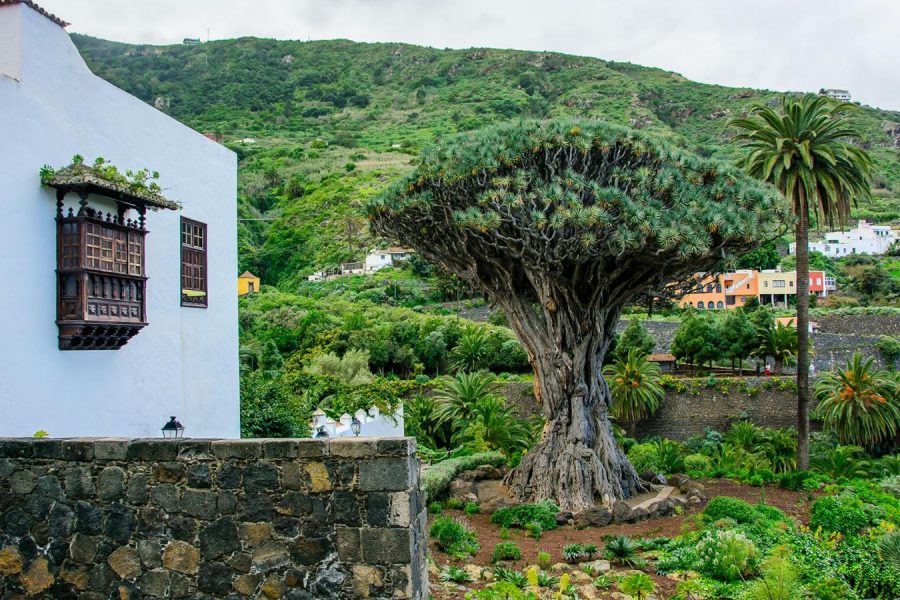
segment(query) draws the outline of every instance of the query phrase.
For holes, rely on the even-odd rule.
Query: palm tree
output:
[[[775,374],[781,374],[784,365],[793,363],[798,354],[799,334],[797,329],[778,322],[775,327],[770,327],[760,332],[759,346],[752,354],[764,359],[768,357],[772,357],[775,369]]]
[[[526,451],[532,446],[535,440],[535,433],[528,422],[518,419],[502,397],[496,396],[487,396],[476,402],[472,410],[471,417],[466,427],[458,432],[454,437],[454,443],[472,440],[477,438],[490,448],[499,450],[508,456],[518,451]]]
[[[871,449],[892,439],[900,428],[900,388],[892,373],[878,368],[873,357],[864,358],[860,353],[855,353],[845,369],[827,373],[815,384],[815,395],[820,400],[816,412],[822,419],[826,427],[835,431],[841,443],[858,445]]]
[[[618,585],[620,591],[637,600],[642,600],[646,598],[655,591],[655,582],[650,576],[640,572],[633,572],[621,580]]]
[[[494,396],[493,387],[495,379],[493,375],[487,372],[465,373],[461,372],[452,377],[445,377],[434,396],[438,404],[437,416],[443,423],[450,423],[455,430],[464,429],[470,419],[477,403],[488,397]]]
[[[631,428],[638,422],[654,414],[658,409],[664,394],[660,381],[660,367],[655,363],[649,362],[640,348],[631,348],[625,360],[619,359],[603,368],[603,376],[609,383],[613,399],[611,415]]]
[[[809,273],[808,234],[811,208],[817,225],[845,224],[849,215],[851,201],[870,196],[871,162],[867,154],[848,141],[859,137],[859,133],[849,122],[844,113],[856,107],[848,103],[836,103],[823,96],[808,94],[800,98],[785,96],[782,100],[782,112],[766,106],[755,107],[748,118],[734,119],[728,122],[741,131],[736,138],[748,152],[741,164],[751,175],[775,185],[791,203],[796,220],[795,228],[797,267],[797,305],[798,359],[797,377],[798,391],[798,440],[797,465],[801,470],[809,467],[809,358],[808,345]]]
[[[490,341],[487,335],[482,329],[471,327],[460,337],[456,345],[450,353],[450,365],[456,372],[473,372],[486,368],[490,350]]]

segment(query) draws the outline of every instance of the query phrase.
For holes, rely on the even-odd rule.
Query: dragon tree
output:
[[[525,349],[535,373],[535,394],[547,422],[541,439],[505,480],[517,500],[552,500],[565,509],[578,510],[624,498],[646,488],[614,439],[609,414],[612,398],[600,368],[622,308],[644,292],[689,278],[695,272],[719,269],[730,256],[751,250],[782,232],[790,211],[778,191],[729,166],[685,153],[647,135],[595,121],[520,121],[450,138],[426,151],[413,174],[370,202],[367,208],[374,232],[412,246],[426,259],[442,266],[479,288],[504,311]]]

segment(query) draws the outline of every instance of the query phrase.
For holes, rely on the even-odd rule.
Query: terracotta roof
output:
[[[30,0],[0,0],[0,6],[17,4],[21,3],[26,5],[55,23],[64,28],[70,23],[64,21],[55,15],[49,12]]]
[[[257,279],[257,277],[250,272],[246,271],[240,275],[239,278],[246,279]]]
[[[673,354],[665,353],[661,353],[659,354],[651,354],[647,356],[647,361],[652,362],[675,362],[676,358]]]

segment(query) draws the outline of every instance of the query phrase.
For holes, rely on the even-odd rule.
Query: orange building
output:
[[[758,273],[752,270],[740,270],[712,276],[710,275],[702,279],[696,290],[684,296],[679,302],[680,308],[691,307],[705,310],[730,309],[743,306],[749,297],[758,297],[759,292]]]

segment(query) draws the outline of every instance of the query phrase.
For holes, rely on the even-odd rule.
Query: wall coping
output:
[[[320,458],[328,457],[359,458],[394,457],[413,456],[416,452],[416,441],[414,437],[394,438],[372,437],[317,439],[277,438],[233,439],[203,438],[131,438],[109,437],[97,438],[82,437],[78,438],[0,438],[0,458],[33,458],[83,462],[94,461],[168,461],[176,460],[271,459]]]

